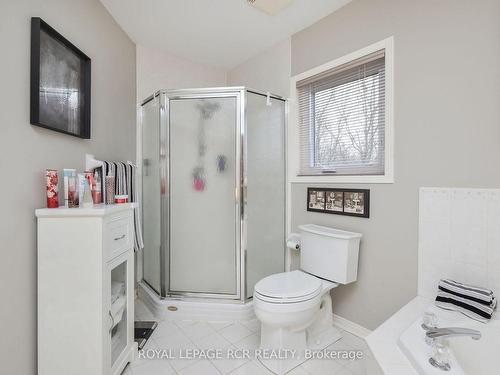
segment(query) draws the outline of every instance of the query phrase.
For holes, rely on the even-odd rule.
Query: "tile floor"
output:
[[[194,349],[258,349],[260,325],[257,320],[240,322],[218,321],[164,320],[159,322],[159,325],[146,345],[145,349],[167,349],[171,348]],[[169,375],[173,374],[184,375],[272,375],[257,359],[175,359],[137,359],[125,368],[123,375]],[[343,338],[327,348],[333,350],[359,350],[364,353],[363,359],[353,360],[340,360],[310,359],[288,373],[290,375],[366,375],[368,362],[374,360],[372,355],[364,340],[347,332],[343,331]],[[136,320],[156,320],[143,303],[136,301]]]

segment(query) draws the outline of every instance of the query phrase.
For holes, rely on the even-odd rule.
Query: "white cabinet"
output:
[[[90,208],[64,208],[36,210],[38,226],[38,375],[119,375],[128,362],[133,360],[136,348],[133,335],[134,317],[133,295],[134,255],[133,251],[134,235],[133,204],[101,205]]]

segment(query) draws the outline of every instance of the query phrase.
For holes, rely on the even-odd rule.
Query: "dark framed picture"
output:
[[[307,206],[309,211],[313,211],[322,212],[325,210],[325,191],[321,189],[308,189],[308,195]]]
[[[360,217],[369,218],[370,196],[370,189],[352,189],[322,188],[308,188],[307,195],[307,210],[309,211]]]
[[[326,208],[325,206],[326,211],[343,212],[344,201],[343,197],[344,195],[343,191],[335,191],[329,190],[327,191],[326,192]]]
[[[39,17],[32,17],[31,22],[31,75],[30,98],[30,123],[34,125],[82,138],[89,139],[91,134],[91,115],[90,111],[91,99],[91,59]]]
[[[369,190],[358,189],[356,190],[352,190],[344,191],[344,214],[347,215],[364,217],[369,218]]]

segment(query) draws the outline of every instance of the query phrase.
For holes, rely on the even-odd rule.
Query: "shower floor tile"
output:
[[[139,358],[125,368],[123,375],[247,375],[269,375],[273,374],[257,360],[252,358],[192,358],[194,350],[213,351],[221,351],[224,355],[230,350],[247,349],[251,352],[259,347],[260,339],[260,324],[258,320],[254,319],[246,321],[208,321],[186,320],[167,320],[159,321],[159,325],[146,345],[144,349],[163,351],[163,359],[153,359]],[[328,350],[358,350],[363,352],[363,359],[354,360],[310,359],[286,374],[290,375],[367,375],[367,364],[374,360],[372,355],[366,344],[365,340],[346,331],[342,331],[342,339],[331,345]],[[140,300],[136,300],[136,320],[155,320],[152,314]],[[170,350],[170,358],[165,358],[165,354]]]

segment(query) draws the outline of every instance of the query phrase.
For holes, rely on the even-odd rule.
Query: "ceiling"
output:
[[[228,69],[256,55],[300,30],[305,28],[349,2],[351,0],[295,0],[275,16],[269,15],[249,5],[247,0],[101,0],[113,17],[136,44],[159,49],[196,62]]]

